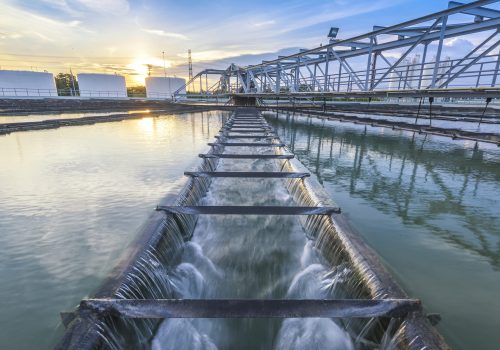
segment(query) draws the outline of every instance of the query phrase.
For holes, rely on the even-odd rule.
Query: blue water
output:
[[[2,302],[0,316],[0,349],[50,349],[61,333],[59,312],[73,309],[80,299],[92,293],[115,264],[122,249],[133,239],[137,229],[164,195],[170,192],[177,193],[184,170],[199,163],[196,155],[208,149],[207,142],[211,141],[220,127],[222,113],[196,113],[76,127],[66,127],[52,130],[16,133],[0,137],[0,258],[0,298]]]
[[[325,122],[304,116],[297,116],[271,113],[267,118],[276,127],[281,138],[304,164],[315,174],[364,238],[378,253],[399,282],[412,297],[421,298],[428,312],[441,314],[442,320],[438,327],[449,344],[455,349],[497,349],[500,342],[500,211],[500,149],[495,146],[467,141],[454,141],[445,137],[420,135],[402,131],[336,122]],[[496,132],[500,134],[500,126],[496,126]]]

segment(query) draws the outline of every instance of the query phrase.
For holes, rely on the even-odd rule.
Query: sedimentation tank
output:
[[[82,301],[76,312],[62,315],[68,329],[58,348],[96,348],[151,347],[155,349],[189,347],[203,349],[226,348],[270,348],[287,349],[295,347],[350,349],[358,348],[443,349],[449,348],[426,317],[418,300],[410,299],[385,269],[377,256],[352,229],[339,209],[318,183],[284,146],[262,116],[253,108],[238,108],[225,125],[208,153],[200,155],[202,163],[196,170],[185,172],[186,180],[178,196],[165,199],[144,225],[136,241],[124,252],[123,259],[93,297]],[[271,254],[267,247],[274,247]]]

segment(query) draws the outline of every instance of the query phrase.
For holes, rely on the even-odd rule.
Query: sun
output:
[[[129,71],[129,77],[132,82],[138,85],[145,85],[145,80],[148,75],[151,74],[151,76],[163,76],[163,71],[164,63],[166,70],[172,66],[172,62],[168,60],[163,61],[161,58],[147,57],[136,57],[132,63],[127,64],[127,68]]]

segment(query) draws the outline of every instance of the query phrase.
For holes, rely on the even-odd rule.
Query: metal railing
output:
[[[62,97],[100,98],[141,98],[164,99],[172,100],[172,94],[153,93],[136,93],[124,91],[100,91],[90,90],[68,89],[49,89],[21,88],[0,87],[0,97],[17,98],[28,98],[37,97],[41,98]]]

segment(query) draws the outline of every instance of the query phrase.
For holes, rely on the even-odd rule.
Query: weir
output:
[[[204,349],[229,348],[251,348],[257,342],[261,346],[281,349],[315,347],[383,349],[448,349],[447,345],[428,320],[418,300],[408,298],[384,267],[378,257],[349,225],[346,219],[321,186],[284,146],[266,121],[255,108],[238,108],[225,124],[209,153],[200,155],[202,163],[195,171],[187,171],[185,184],[178,196],[166,198],[143,226],[136,241],[124,252],[122,260],[102,286],[91,298],[83,300],[76,311],[62,314],[67,330],[58,347],[83,349],[136,347],[173,348],[193,342],[193,348]],[[240,121],[256,123],[264,127],[251,130],[237,128]],[[270,323],[262,318],[279,318]],[[244,318],[239,321],[228,321],[227,318]],[[299,334],[310,334],[300,340]],[[214,322],[208,318],[222,318]],[[187,317],[195,320],[178,320]]]

